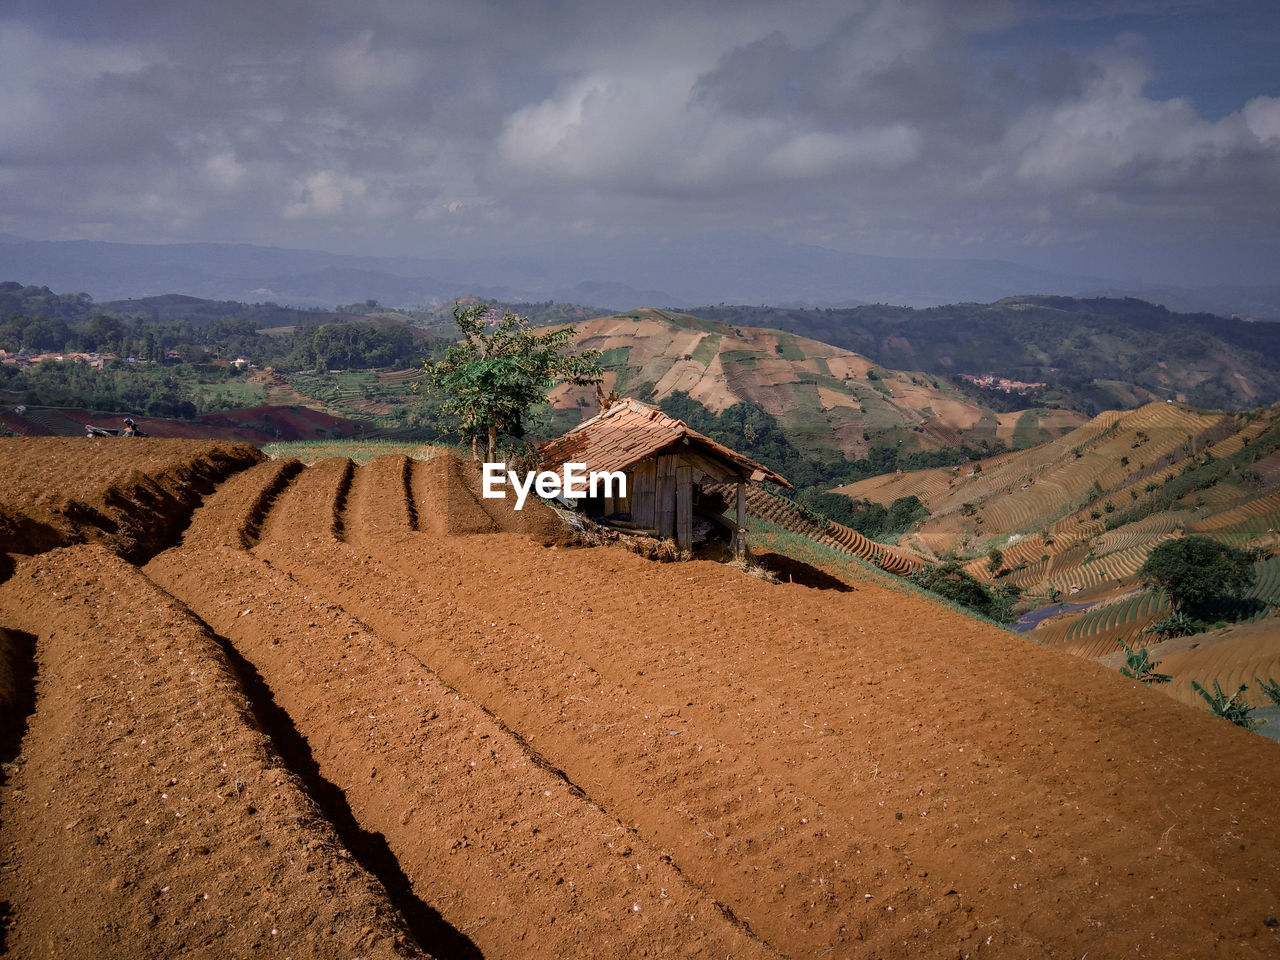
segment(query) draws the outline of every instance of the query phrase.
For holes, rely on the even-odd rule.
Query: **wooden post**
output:
[[[657,459],[656,483],[655,526],[663,536],[675,537],[676,489],[676,469],[678,457],[671,455],[659,455]]]
[[[676,538],[677,546],[682,549],[692,549],[692,467],[684,463],[679,463],[676,469]]]
[[[746,505],[745,500],[745,483],[740,479],[736,486],[736,521],[737,527],[734,546],[735,555],[740,558],[744,556],[746,551],[745,536]]]

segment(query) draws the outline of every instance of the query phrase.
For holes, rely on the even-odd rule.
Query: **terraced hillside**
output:
[[[525,956],[886,957],[1272,956],[1280,947],[1280,829],[1272,800],[1280,786],[1280,746],[1186,707],[1111,672],[870,582],[844,592],[765,582],[712,562],[656,565],[618,548],[572,548],[553,514],[477,499],[470,470],[452,460],[380,457],[358,467],[348,460],[255,462],[224,479],[195,506],[176,508],[182,542],[130,563],[100,543],[60,546],[18,559],[0,591],[7,716],[27,714],[26,728],[6,726],[0,806],[0,897],[9,907],[5,946],[13,956]],[[44,471],[49,441],[29,440],[4,468],[55,490],[58,477]],[[146,476],[146,460],[120,462]],[[123,458],[145,447],[114,444]]]
[[[813,516],[794,503],[756,486],[749,486],[746,491],[746,509],[749,517],[763,520],[872,564],[888,572],[905,576],[922,564],[922,560],[911,552],[876,542],[866,537],[859,532],[841,524]],[[721,490],[727,498],[733,495],[733,485],[713,485],[709,488]]]
[[[1060,598],[1077,609],[1042,620],[1030,635],[1041,642],[1087,657],[1108,658],[1118,649],[1118,640],[1141,645],[1154,642],[1143,630],[1171,611],[1166,600],[1140,588],[1137,573],[1150,551],[1162,541],[1188,533],[1208,535],[1238,546],[1255,546],[1267,552],[1280,547],[1280,477],[1267,472],[1280,446],[1280,408],[1238,415],[1203,412],[1172,404],[1153,404],[1133,411],[1105,414],[1064,437],[1036,448],[978,462],[970,467],[883,476],[841,488],[842,493],[883,503],[914,492],[933,513],[904,544],[922,552],[966,551],[974,558],[966,568],[980,578],[1008,577],[1041,604]],[[1253,598],[1280,603],[1280,585],[1273,583],[1271,561],[1259,561]],[[992,547],[1002,551],[1002,567],[993,575],[985,557]],[[1279,633],[1280,623],[1264,608],[1248,620],[1268,620]]]
[[[578,324],[577,347],[602,350],[606,389],[656,402],[680,390],[716,414],[741,401],[753,402],[775,417],[802,450],[829,452],[834,446],[850,459],[864,458],[872,447],[899,445],[906,451],[1048,439],[1074,428],[1085,417],[1062,410],[1029,410],[1012,417],[996,415],[936,376],[881,368],[860,354],[785,332],[733,326],[671,311],[646,309]],[[565,386],[552,393],[553,407],[569,412],[597,409],[591,389]]]

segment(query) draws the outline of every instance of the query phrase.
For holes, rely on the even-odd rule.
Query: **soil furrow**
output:
[[[35,637],[29,633],[0,627],[0,786],[6,781],[5,766],[18,755],[29,716],[35,705]]]
[[[258,478],[264,478],[266,482],[242,521],[239,537],[241,546],[247,549],[256,544],[261,535],[262,526],[275,501],[304,468],[300,461],[290,459],[271,461],[254,470],[254,479],[248,482],[256,484],[263,481]]]
[[[836,811],[858,813],[868,797],[876,797],[878,834],[936,876],[952,876],[966,893],[1022,932],[1062,930],[1062,901],[1079,904],[1116,935],[1151,896],[1194,899],[1202,890],[1219,889],[1227,924],[1255,926],[1276,899],[1274,872],[1247,902],[1229,904],[1235,873],[1253,858],[1227,839],[1246,829],[1252,837],[1272,831],[1258,788],[1243,796],[1225,772],[1259,745],[1234,731],[1211,727],[1149,694],[1130,690],[1102,672],[1061,676],[1062,658],[1031,652],[1015,639],[916,600],[896,599],[916,610],[915,632],[934,630],[970,652],[957,674],[955,661],[927,660],[886,670],[876,662],[892,648],[856,596],[830,621],[805,594],[724,584],[722,572],[702,565],[622,572],[637,562],[609,559],[613,572],[600,575],[599,551],[550,554],[509,538],[480,552],[459,540],[432,544],[428,555],[408,537],[381,546],[353,531],[363,550],[401,569],[406,581],[377,588],[370,563],[360,591],[346,591],[321,571],[343,568],[341,559],[314,552],[295,572],[369,619],[382,633],[428,642],[419,624],[477,619],[489,629],[455,629],[423,659],[460,665],[455,682],[474,691],[551,756],[577,757],[587,767],[611,757],[634,763],[640,758],[559,735],[544,722],[554,704],[528,691],[572,691],[571,676],[596,667],[628,697],[690,706],[682,715],[737,747],[753,746],[784,758],[792,776]],[[1162,778],[1185,737],[1218,736],[1227,765],[1189,778],[1185,768],[1170,776],[1161,793],[1212,818],[1214,827],[1185,838],[1186,818],[1151,812],[1149,794],[1124,788],[1133,776]],[[1135,737],[1099,736],[1082,745],[1071,737],[1101,717],[1128,714]],[[726,682],[739,702],[750,696],[746,718],[705,706],[707,685]],[[974,721],[949,729],[922,722],[918,705],[931,701]],[[1144,887],[1108,867],[1118,848],[1156,880]],[[1081,805],[1073,783],[1097,776],[1101,766],[1108,795]],[[1195,942],[1197,920],[1166,921],[1162,940]],[[1020,685],[990,683],[1015,653],[1027,662]],[[686,593],[682,604],[655,607],[645,598],[665,591]],[[710,657],[708,638],[726,633],[730,659]],[[718,613],[724,589],[743,610],[740,620]],[[673,637],[702,637],[698,655],[682,655]],[[1100,864],[1109,884],[1099,889],[1095,865],[1077,882],[1070,878],[1086,864]],[[588,654],[553,665],[557,647]],[[773,594],[753,616],[751,592]],[[770,694],[786,678],[786,702]],[[607,790],[592,782],[592,794],[609,803]],[[650,588],[637,598],[633,585],[643,578]],[[1126,702],[1135,696],[1144,707],[1136,716]],[[592,725],[612,727],[619,721],[606,716]],[[754,642],[763,625],[770,643]],[[287,556],[287,544],[266,547]],[[860,632],[851,646],[849,622]]]
[[[206,614],[263,676],[310,746],[325,777],[342,787],[362,828],[382,833],[419,894],[477,943],[486,956],[512,955],[512,944],[526,942],[519,954],[605,956],[685,945],[709,956],[715,952],[762,956],[770,953],[742,927],[716,917],[716,907],[629,830],[539,766],[510,734],[429,670],[362,629],[323,594],[310,593],[291,578],[248,554],[188,540],[182,549],[158,557],[147,571]],[[282,498],[266,527],[281,532],[303,517],[290,505],[309,496],[316,505],[331,503],[340,471],[322,464],[305,472]],[[590,942],[579,942],[587,909],[591,912]]]
[[[395,908],[399,910],[417,943],[432,944],[432,954],[440,960],[479,960],[482,956],[475,944],[447,923],[434,908],[414,896],[411,883],[382,835],[363,829],[354,816],[341,788],[324,778],[307,741],[298,731],[286,711],[281,708],[270,688],[254,666],[241,655],[228,638],[213,635],[236,674],[258,726],[268,737],[291,773],[299,779],[308,796],[317,806],[356,861],[382,884]]]
[[[333,536],[339,540],[345,540],[347,503],[356,468],[353,461],[346,459],[343,463],[342,472],[332,501],[330,527]]]
[[[402,482],[407,524],[410,529],[416,532],[419,528],[419,520],[417,507],[414,495],[414,476],[416,459],[409,457],[404,457]]]
[[[683,872],[710,891],[769,940],[789,951],[819,950],[846,940],[912,938],[918,955],[930,955],[926,936],[960,915],[959,898],[925,897],[933,884],[913,882],[911,865],[842,819],[833,821],[826,809],[790,779],[783,763],[763,768],[753,756],[689,725],[675,700],[647,701],[625,685],[605,682],[591,666],[504,622],[467,623],[465,607],[426,611],[420,582],[396,579],[364,553],[376,543],[353,526],[351,547],[313,538],[301,563],[288,542],[264,541],[257,552],[358,615],[486,705],[560,767],[596,801],[613,810],[672,856]],[[459,548],[494,558],[528,541],[504,534],[473,539],[399,541],[409,565],[426,561],[423,553],[442,554],[450,584],[477,566],[474,557],[456,556]],[[307,500],[295,497],[290,528],[314,528],[305,518]],[[363,568],[359,588],[349,589],[340,572],[357,562]],[[357,484],[361,497],[391,498],[395,490]],[[927,919],[924,929],[905,934],[900,927]],[[376,501],[359,510],[376,514]],[[433,581],[431,593],[447,585]],[[878,902],[866,903],[869,889]]]
[[[6,621],[37,635],[37,706],[3,794],[1,897],[12,906],[6,947],[15,956],[136,958],[223,955],[344,957],[420,955],[380,885],[354,863],[254,725],[241,689],[217,643],[190,614],[135,569],[99,546],[60,549],[23,562],[0,591],[0,608]]]
[[[872,581],[842,591],[769,583],[714,563],[651,564],[619,548],[570,549],[556,517],[537,502],[481,501],[474,464],[388,457],[355,469],[349,461],[262,464],[225,479],[194,511],[181,542],[136,571],[97,547],[56,550],[22,561],[0,594],[3,705],[29,725],[0,744],[18,755],[0,776],[0,903],[15,907],[8,946],[17,956],[370,956],[411,949],[412,933],[441,956],[921,957],[1274,956],[1280,953],[1280,746],[1108,672]],[[151,498],[148,478],[182,479],[208,448],[113,444],[40,447],[19,473],[49,486],[51,498],[0,504],[0,526],[44,550],[41,522],[56,536],[109,537],[148,513],[183,511],[186,494]],[[994,463],[975,484],[1005,483]]]

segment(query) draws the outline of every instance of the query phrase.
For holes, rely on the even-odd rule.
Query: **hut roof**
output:
[[[539,448],[539,456],[544,469],[554,469],[566,463],[586,463],[588,470],[623,470],[648,457],[676,444],[693,445],[703,455],[726,464],[733,471],[757,482],[765,480],[787,487],[791,486],[781,475],[690,428],[682,421],[668,416],[653,406],[628,398],[615,402],[606,410]]]

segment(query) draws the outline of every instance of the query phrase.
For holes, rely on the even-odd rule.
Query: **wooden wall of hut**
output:
[[[632,521],[642,527],[656,527],[656,463],[652,458],[636,464],[629,477],[628,492],[630,496]]]
[[[675,455],[663,454],[656,457],[656,510],[654,527],[663,535],[675,537],[676,504],[676,488],[677,484],[676,473],[679,457]]]

